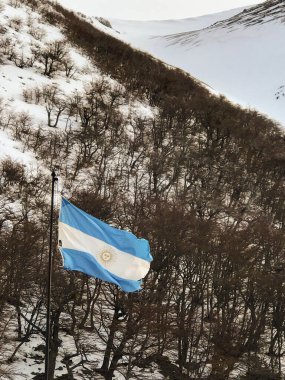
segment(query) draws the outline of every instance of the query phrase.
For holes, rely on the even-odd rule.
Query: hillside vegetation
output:
[[[54,242],[51,359],[51,379],[168,379],[172,380],[193,379],[225,380],[230,379],[282,379],[285,323],[284,189],[285,140],[283,134],[274,123],[255,112],[235,107],[223,98],[215,97],[189,75],[170,67],[98,30],[86,20],[56,4],[34,0],[2,2],[3,24],[0,31],[1,66],[16,71],[21,83],[32,75],[34,83],[22,86],[19,99],[3,98],[0,104],[0,129],[34,159],[34,166],[21,164],[16,156],[2,157],[0,164],[0,269],[0,378],[22,379],[28,366],[33,368],[26,378],[41,379],[43,369],[50,186],[50,168],[57,167],[60,172],[63,193],[80,208],[120,228],[127,229],[149,240],[154,261],[139,293],[125,294],[114,286],[75,272],[64,271]],[[9,16],[5,10],[21,9],[22,19]],[[45,27],[57,37],[44,35]],[[79,51],[85,63],[80,67]]]

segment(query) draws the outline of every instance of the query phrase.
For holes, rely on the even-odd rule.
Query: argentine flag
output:
[[[141,280],[149,271],[152,258],[148,241],[143,239],[139,239],[132,233],[114,228],[81,210],[62,197],[61,209],[59,219],[59,248],[63,258],[65,269],[80,271],[90,276],[96,277],[108,282],[116,284],[123,290],[127,292],[132,292],[140,289]]]

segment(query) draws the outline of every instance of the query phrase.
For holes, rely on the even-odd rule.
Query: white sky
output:
[[[167,19],[188,18],[240,7],[264,2],[261,0],[57,0],[62,4],[67,7],[77,10],[90,15],[91,16],[101,16],[111,18],[141,20]]]

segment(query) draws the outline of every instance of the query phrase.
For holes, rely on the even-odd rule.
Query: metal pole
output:
[[[50,222],[50,226],[49,249],[49,253],[48,272],[47,295],[47,307],[46,330],[46,343],[45,366],[45,380],[49,380],[49,366],[50,346],[50,314],[51,310],[50,306],[51,296],[52,272],[52,268],[53,256],[52,252],[53,238],[53,230],[54,208],[54,199],[55,187],[55,183],[58,179],[54,169],[52,172],[52,188],[51,203]]]

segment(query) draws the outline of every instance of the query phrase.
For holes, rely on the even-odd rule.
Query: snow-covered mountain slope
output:
[[[133,42],[144,44],[142,43],[146,42],[146,37],[149,37],[180,33],[192,31],[209,27],[210,26],[215,23],[234,16],[240,13],[245,8],[237,8],[231,10],[202,16],[177,20],[170,20],[137,21],[121,20],[111,19],[111,24],[116,31],[120,33],[120,37],[127,42],[133,37],[138,39]],[[148,46],[146,43],[146,49]]]
[[[33,13],[27,8],[18,6],[17,2],[3,2],[0,13],[1,31],[0,45],[1,49],[0,82],[0,95],[2,115],[1,125],[3,129],[0,136],[0,159],[12,159],[27,166],[29,169],[38,165],[35,155],[22,143],[16,137],[15,127],[19,122],[19,118],[26,118],[26,126],[35,130],[40,129],[46,132],[48,128],[46,122],[46,113],[45,104],[31,104],[25,101],[23,94],[37,87],[42,88],[49,86],[60,87],[62,92],[70,92],[82,86],[82,82],[75,78],[71,79],[63,76],[58,76],[52,79],[44,75],[41,64],[35,62],[37,53],[41,49],[45,49],[51,42],[63,40],[63,35],[60,30],[45,23],[38,13]],[[79,73],[83,65],[88,65],[87,60],[82,59],[76,50],[69,47],[68,52],[71,56]],[[64,126],[64,118],[60,118],[59,123]],[[92,74],[85,78],[90,81]]]
[[[75,121],[71,120],[66,103],[67,99],[84,92],[89,84],[102,80],[112,87],[120,86],[117,82],[102,74],[83,53],[69,44],[60,29],[49,24],[37,13],[32,11],[26,6],[16,1],[5,1],[1,2],[0,17],[0,108],[2,117],[0,135],[0,159],[12,159],[27,166],[29,169],[38,165],[37,157],[29,150],[28,146],[19,141],[15,125],[19,123],[21,118],[26,120],[26,128],[31,129],[30,133],[35,133],[38,129],[42,134],[59,133],[51,125],[55,123],[60,133],[67,130],[71,124],[76,125]],[[152,111],[136,100],[133,104],[122,104],[120,111],[126,115],[130,112],[152,116]],[[57,60],[50,67],[51,61],[47,57],[46,68],[44,55],[53,54],[61,54],[65,63],[59,67]],[[51,94],[50,89],[53,89],[55,97],[52,101],[46,95]],[[51,67],[53,71],[49,74],[44,72]],[[34,96],[37,91],[40,96],[37,101]],[[48,122],[48,115],[50,111],[50,122]]]
[[[226,95],[229,99],[246,107],[254,108],[285,125],[285,93],[284,89],[285,81],[284,69],[285,65],[285,51],[282,47],[285,39],[285,4],[283,0],[267,1],[266,2],[243,10],[239,9],[210,16],[178,21],[154,22],[142,22],[111,20],[112,28],[118,31],[117,37],[122,39],[166,62],[189,72],[220,93]]]

